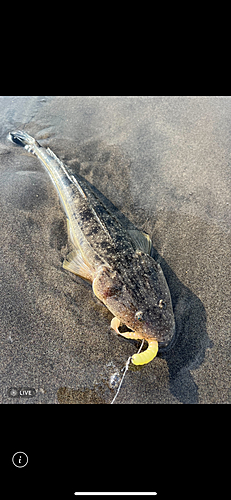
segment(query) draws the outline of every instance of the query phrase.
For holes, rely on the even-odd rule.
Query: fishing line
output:
[[[132,357],[131,355],[128,359],[124,368],[124,372],[120,382],[119,386],[115,395],[113,399],[110,404],[113,404],[118,395],[127,371],[129,366],[130,361]],[[143,339],[139,349],[137,353],[138,354],[139,354],[142,348],[144,343],[144,339]]]

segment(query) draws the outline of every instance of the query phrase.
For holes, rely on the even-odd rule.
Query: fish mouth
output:
[[[174,325],[169,335],[158,335],[157,333],[156,340],[158,342],[159,350],[164,352],[169,350],[172,349],[173,345],[175,344],[176,338],[176,333],[175,322]],[[152,339],[153,341],[153,336]],[[159,336],[159,340],[158,338]]]
[[[166,334],[166,331],[161,333],[156,331],[151,334],[142,332],[140,332],[140,339],[145,339],[148,343],[155,340],[158,344],[159,347],[159,351],[164,352],[171,349],[175,343],[176,337],[176,333],[175,322],[174,325],[171,330],[171,334]],[[139,335],[139,330],[135,328],[133,328],[126,326],[130,332],[137,332]]]

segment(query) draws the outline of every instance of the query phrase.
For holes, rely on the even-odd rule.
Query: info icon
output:
[[[13,455],[12,460],[13,464],[17,467],[20,468],[25,467],[27,465],[28,461],[28,456],[23,452],[17,452]]]

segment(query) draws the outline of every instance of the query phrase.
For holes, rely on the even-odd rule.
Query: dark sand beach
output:
[[[231,98],[80,98],[39,96],[26,98],[0,97],[0,198],[1,212],[0,239],[1,243],[0,288],[1,301],[0,316],[0,404],[109,404],[116,393],[110,382],[111,376],[118,377],[128,358],[138,350],[140,343],[120,337],[110,328],[111,314],[95,297],[89,284],[63,269],[62,262],[70,248],[67,236],[66,219],[57,194],[45,170],[36,158],[9,142],[6,135],[12,130],[23,129],[54,151],[72,170],[84,177],[124,214],[124,223],[131,223],[151,236],[156,255],[165,274],[171,293],[176,323],[176,340],[171,350],[160,352],[150,364],[139,366],[130,365],[115,404],[227,404],[231,402],[230,337],[230,305],[231,151]],[[12,387],[35,388],[36,396],[29,398],[9,397],[8,390]]]

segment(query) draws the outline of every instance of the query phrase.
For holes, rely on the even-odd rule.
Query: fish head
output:
[[[174,337],[175,329],[175,324],[170,293],[167,283],[160,265],[151,256],[140,251],[136,251],[131,258],[121,268],[117,265],[117,270],[112,270],[103,265],[93,283],[93,289],[95,294],[120,321],[147,341],[152,340],[157,340],[161,348],[168,345]]]

